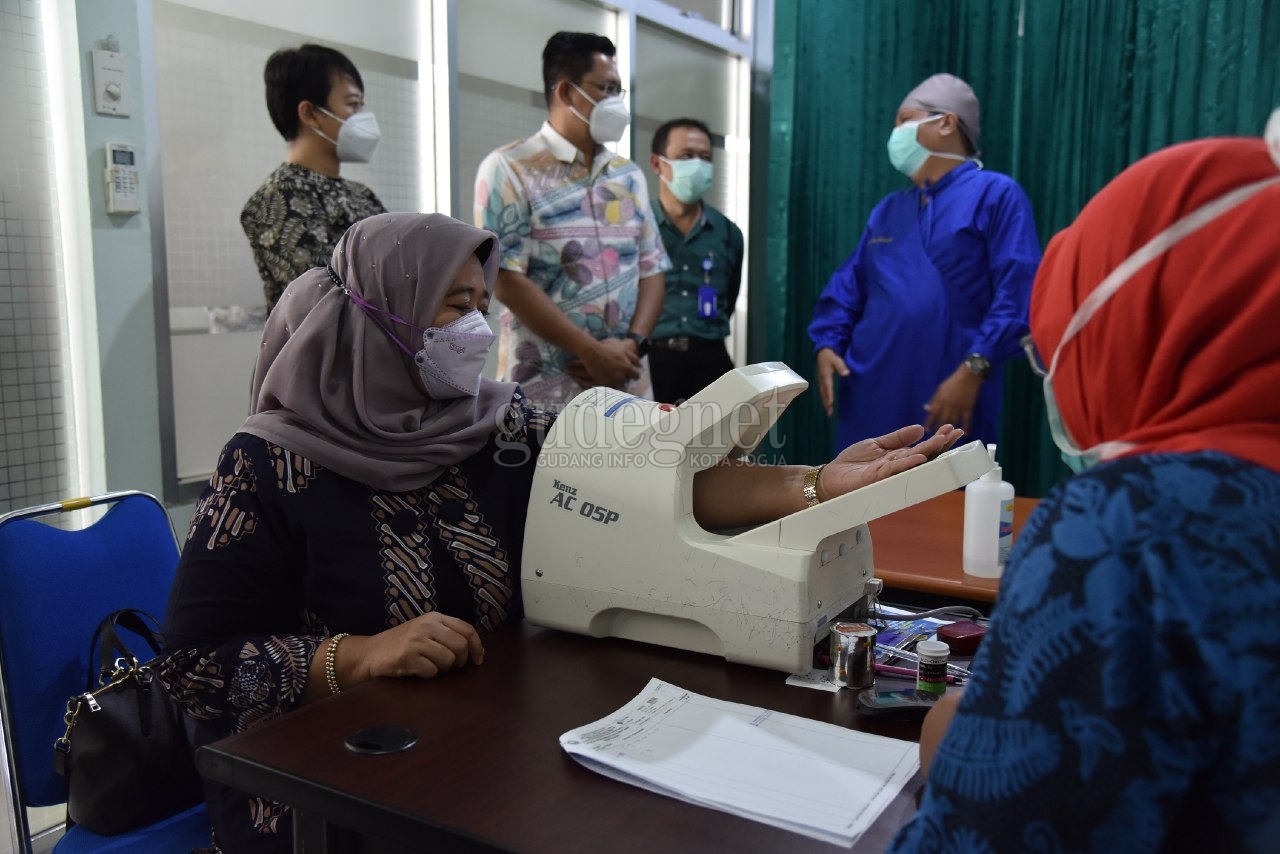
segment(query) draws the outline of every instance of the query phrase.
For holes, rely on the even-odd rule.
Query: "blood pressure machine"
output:
[[[965,485],[993,467],[982,443],[971,442],[913,469],[766,524],[730,532],[702,530],[693,516],[693,475],[730,457],[768,456],[763,443],[781,412],[808,384],[784,364],[773,362],[742,367],[726,374],[680,406],[660,404],[602,387],[580,393],[559,416],[540,451],[530,499],[523,556],[522,589],[526,619],[535,624],[598,637],[614,636],[718,655],[734,661],[795,673],[811,670],[814,645],[827,637],[829,625],[838,618],[863,618],[879,581],[873,579],[872,545],[866,522]]]

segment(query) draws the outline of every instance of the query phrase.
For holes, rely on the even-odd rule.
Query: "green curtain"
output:
[[[1280,4],[1270,0],[912,0],[779,0],[776,9],[765,270],[752,274],[750,338],[751,360],[780,359],[813,382],[813,356],[806,333],[813,307],[829,276],[853,250],[872,207],[885,194],[904,185],[887,161],[885,143],[897,106],[910,88],[935,71],[950,71],[971,82],[982,103],[982,159],[988,168],[1014,176],[1031,197],[1042,242],[1070,223],[1085,202],[1128,164],[1168,144],[1211,135],[1259,135],[1271,110],[1280,104]],[[1039,496],[1066,473],[1048,435],[1040,386],[1020,358],[1007,370],[1001,456],[1006,476],[1021,494]],[[835,434],[813,389],[790,406],[775,432],[775,455],[806,464],[828,459]]]

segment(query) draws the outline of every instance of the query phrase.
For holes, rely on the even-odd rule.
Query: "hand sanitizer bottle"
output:
[[[1012,544],[1014,496],[1014,487],[1002,479],[1002,469],[997,465],[993,469],[967,485],[965,491],[963,547],[963,569],[965,573],[976,577],[997,578],[1002,575]],[[996,445],[986,445],[992,461],[996,463]]]

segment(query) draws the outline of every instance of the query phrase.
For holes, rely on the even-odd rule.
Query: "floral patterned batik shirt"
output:
[[[326,265],[337,242],[350,226],[366,218],[387,212],[382,203],[368,187],[354,181],[328,176],[297,164],[285,163],[277,167],[246,203],[241,214],[241,226],[250,243],[255,263],[263,282],[265,300],[268,312],[273,309],[290,282],[311,268]]]
[[[640,280],[671,269],[650,209],[644,176],[636,164],[601,147],[589,167],[580,151],[545,122],[539,133],[491,152],[479,167],[475,191],[475,223],[500,235],[502,268],[525,275],[545,291],[572,321],[597,339],[625,336],[636,308]],[[550,344],[527,328],[509,309],[502,310],[498,376],[519,383],[535,406],[554,407],[568,402],[583,388],[564,371],[573,354]],[[651,398],[647,360],[643,360],[642,376],[626,389],[640,397]]]
[[[1280,700],[1280,473],[1219,452],[1137,454],[1100,464],[1050,490],[1026,522],[1000,584],[999,603],[972,669],[974,675],[933,758],[919,811],[895,838],[888,854],[1219,852],[1275,852],[1280,826]]]

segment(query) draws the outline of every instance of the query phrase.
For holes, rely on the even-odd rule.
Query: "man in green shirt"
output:
[[[649,164],[659,178],[660,192],[653,206],[663,244],[674,266],[666,275],[665,296],[661,315],[652,335],[649,359],[655,400],[676,403],[688,398],[734,367],[724,342],[740,287],[744,242],[741,230],[721,213],[702,200],[713,178],[711,133],[704,123],[695,119],[681,118],[666,122],[654,133]]]

